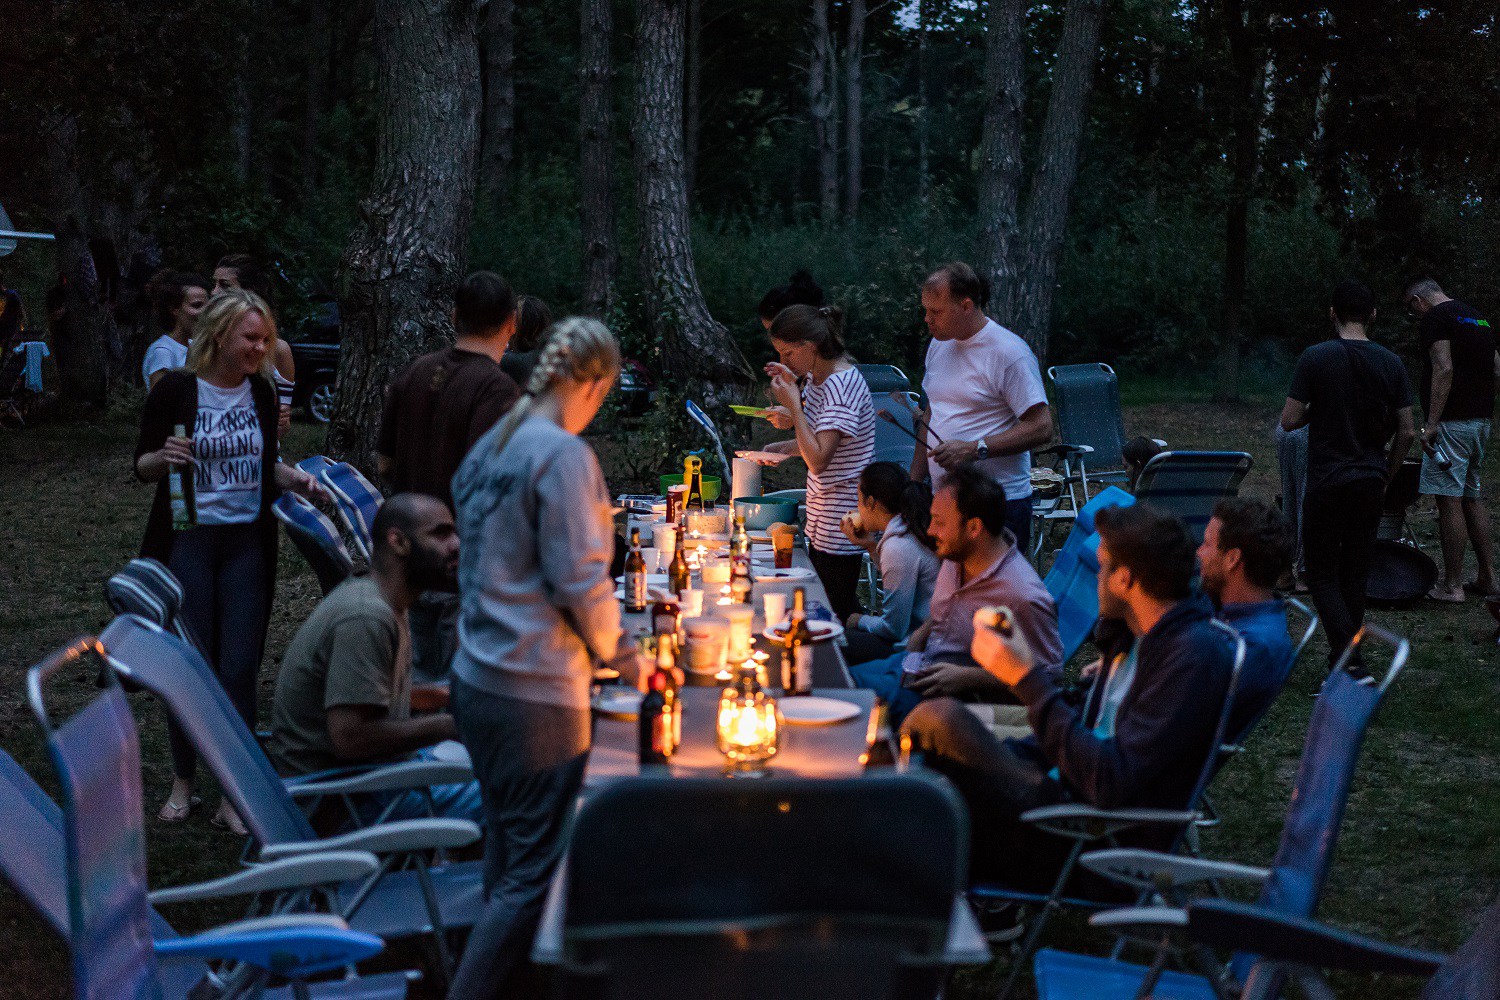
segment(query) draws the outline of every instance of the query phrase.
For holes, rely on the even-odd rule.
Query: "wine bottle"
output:
[[[172,464],[168,470],[169,491],[173,530],[188,530],[196,525],[195,497],[194,492],[195,463],[190,462],[185,464]],[[177,424],[173,428],[174,437],[186,438],[185,425]]]
[[[805,591],[799,587],[794,590],[791,617],[783,642],[782,655],[783,696],[811,695],[812,691],[812,663],[813,637],[806,620]]]
[[[751,604],[753,597],[752,556],[751,543],[745,527],[743,515],[738,515],[735,520],[735,531],[731,538],[731,573],[730,588],[731,600],[738,604]]]
[[[630,613],[641,613],[647,610],[647,567],[641,548],[640,530],[632,527],[630,538],[630,549],[624,565],[624,582],[625,610]]]

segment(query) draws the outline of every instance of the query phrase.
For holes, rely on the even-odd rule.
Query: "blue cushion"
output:
[[[1034,970],[1038,999],[1044,1000],[1132,1000],[1149,970],[1146,966],[1100,957],[1079,955],[1044,948],[1035,955]],[[1166,970],[1150,994],[1153,1000],[1217,1000],[1210,984],[1202,977]]]

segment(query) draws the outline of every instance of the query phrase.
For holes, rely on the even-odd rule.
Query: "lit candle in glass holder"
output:
[[[733,603],[732,600],[730,587],[726,585],[720,589],[720,596],[716,603],[720,606],[727,606]]]
[[[755,660],[747,659],[739,668],[739,678],[734,686],[725,688],[721,695],[717,725],[718,747],[728,760],[732,772],[747,775],[765,774],[764,765],[778,751],[781,722],[774,698],[768,695],[757,680]]]

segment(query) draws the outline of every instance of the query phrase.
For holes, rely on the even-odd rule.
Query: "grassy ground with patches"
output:
[[[1366,744],[1321,914],[1343,926],[1423,947],[1450,949],[1466,936],[1500,884],[1500,855],[1489,838],[1500,825],[1500,740],[1500,650],[1490,641],[1494,625],[1473,600],[1460,607],[1427,603],[1406,611],[1374,611],[1373,619],[1413,639],[1413,661],[1392,693]],[[49,790],[56,790],[23,695],[23,672],[49,650],[107,623],[102,581],[137,550],[151,494],[129,472],[135,434],[135,413],[121,411],[89,424],[0,431],[0,744]],[[1226,822],[1205,837],[1208,855],[1264,865],[1274,850],[1326,650],[1319,636],[1253,743],[1252,751],[1225,771],[1215,795]],[[1245,492],[1269,497],[1279,492],[1271,430],[1279,400],[1270,396],[1229,408],[1200,401],[1192,388],[1162,384],[1148,397],[1127,398],[1126,432],[1164,438],[1175,447],[1244,449],[1256,458]],[[68,994],[66,950],[13,892],[0,888],[0,970],[0,998],[56,998]],[[204,807],[180,827],[147,822],[151,885],[176,885],[221,874],[236,862],[239,844],[207,823],[217,798],[204,775]],[[318,598],[316,582],[290,544],[283,544],[268,656],[261,678],[261,712],[267,711],[280,655]],[[153,815],[171,783],[163,715],[154,699],[133,695],[141,728],[148,810]],[[1415,996],[1417,986],[1394,979],[1340,981],[1341,995]],[[1061,947],[1098,950],[1108,945],[1078,920],[1064,919],[1050,940]],[[237,915],[230,907],[177,907],[167,915],[181,928],[196,928]],[[1004,967],[1000,964],[960,977],[954,996],[986,996]],[[297,459],[320,449],[321,431],[299,423],[282,450]],[[1418,507],[1411,522],[1428,553],[1436,556],[1436,526],[1431,506]],[[64,697],[83,702],[93,690],[85,676],[62,686]],[[1493,458],[1486,471],[1494,483],[1500,468]]]

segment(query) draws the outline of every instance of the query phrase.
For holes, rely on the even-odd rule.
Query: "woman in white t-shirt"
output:
[[[257,681],[271,609],[278,528],[271,506],[285,489],[316,499],[324,494],[309,474],[277,461],[279,413],[274,390],[262,370],[276,340],[276,327],[264,300],[241,289],[215,294],[199,317],[184,368],[163,372],[146,400],[134,466],[139,479],[158,484],[140,554],[166,564],[184,588],[183,619],[250,731],[255,730]],[[188,738],[174,725],[168,724],[175,779],[170,797],[157,816],[164,822],[182,822],[191,813],[196,755]],[[177,466],[193,469],[191,490],[182,490],[189,525],[174,526],[169,474]],[[214,819],[214,824],[243,835],[244,825],[226,799]]]
[[[875,413],[869,385],[847,356],[842,338],[842,309],[793,304],[780,312],[773,321],[768,334],[781,361],[767,364],[764,371],[771,377],[770,395],[777,404],[770,419],[775,427],[795,430],[795,438],[766,446],[766,450],[800,457],[808,464],[806,514],[809,556],[840,623],[858,610],[856,591],[862,568],[863,549],[846,538],[839,525],[842,518],[858,507],[858,478],[874,456]]]
[[[159,328],[167,331],[148,347],[142,365],[142,374],[147,390],[153,388],[163,371],[185,367],[193,326],[208,301],[209,281],[196,275],[164,268],[151,278],[145,290]]]

